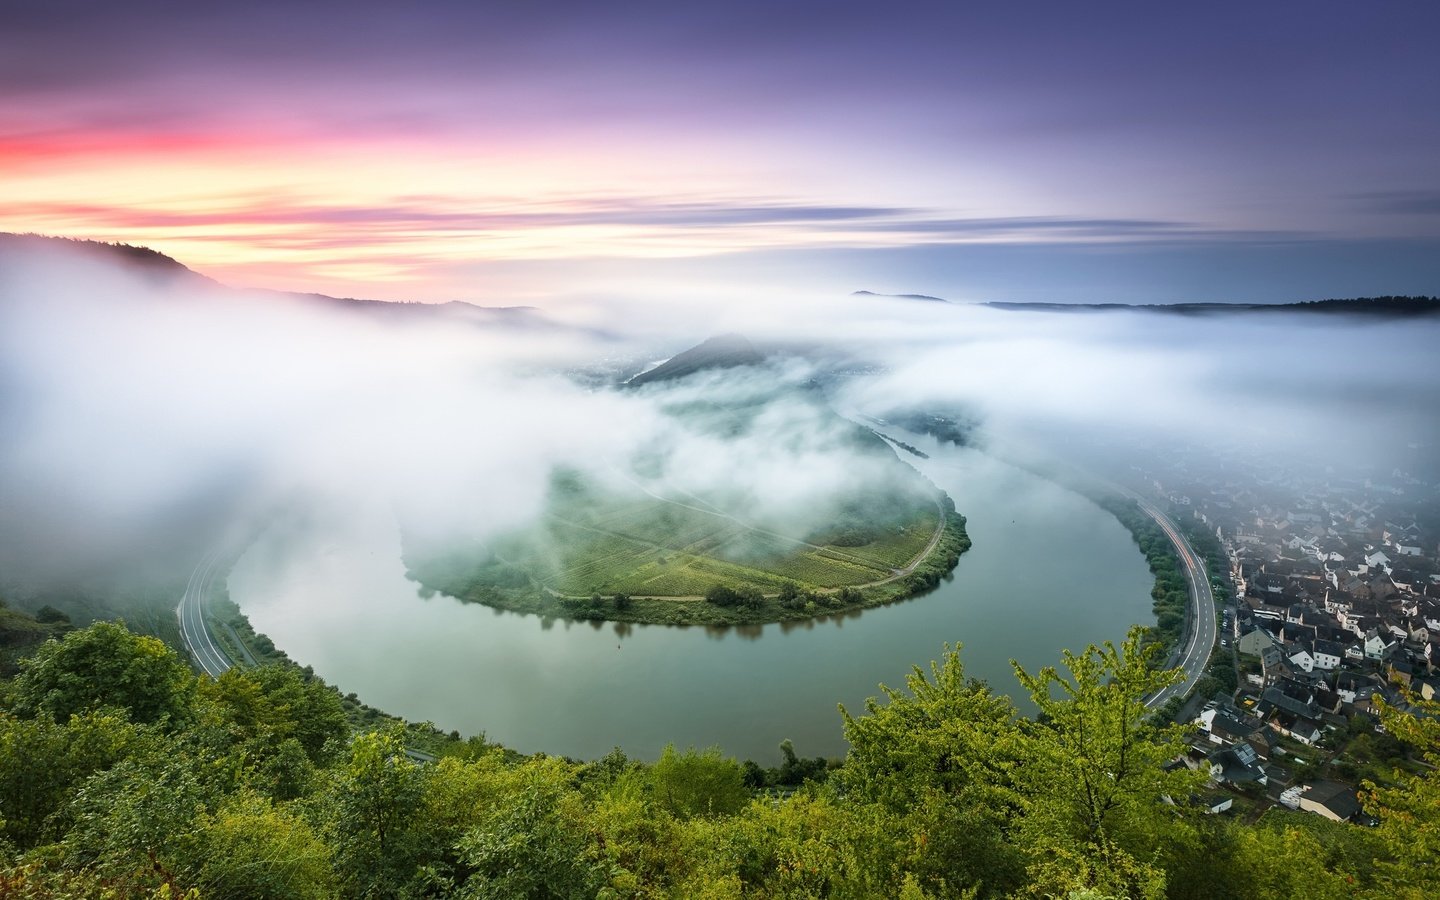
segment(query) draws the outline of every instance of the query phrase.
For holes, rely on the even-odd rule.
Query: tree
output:
[[[696,820],[687,830],[692,843],[684,852],[694,867],[671,895],[678,896],[809,898],[923,897],[914,887],[908,895],[904,891],[903,862],[916,837],[900,822],[878,807],[798,794],[782,803],[751,804],[742,815],[722,820]]]
[[[931,662],[928,672],[917,666],[906,679],[906,691],[880,686],[888,701],[867,700],[865,716],[853,716],[842,706],[844,732],[850,748],[843,767],[830,779],[839,793],[852,803],[875,803],[900,820],[900,829],[914,836],[915,843],[909,865],[923,883],[933,886],[943,882],[956,889],[984,885],[991,894],[1007,894],[1021,887],[1024,862],[1011,836],[1023,807],[1018,772],[1027,763],[1027,749],[1014,706],[1007,697],[994,695],[984,681],[966,678],[959,651],[946,647],[941,662]]]
[[[203,816],[194,832],[185,840],[181,854],[185,882],[197,886],[206,900],[299,900],[328,898],[335,895],[329,849],[304,819],[289,813],[256,794],[243,793],[225,803],[215,814]]]
[[[18,719],[0,711],[0,835],[24,851],[43,841],[60,838],[62,823],[58,816],[87,778],[127,757],[141,736],[140,729],[116,714],[83,713],[60,725],[48,718]]]
[[[44,605],[37,610],[34,617],[36,621],[46,624],[70,624],[70,617],[64,612],[49,605]]]
[[[722,584],[716,584],[706,591],[705,600],[717,606],[727,607],[739,604],[742,598],[738,592]]]
[[[176,883],[188,863],[185,840],[201,816],[213,811],[237,782],[222,759],[196,758],[178,737],[166,737],[144,746],[114,766],[87,779],[66,811],[70,826],[64,841],[67,864],[94,867],[111,877],[137,879],[140,884]]]
[[[60,641],[46,641],[31,659],[25,661],[12,686],[16,711],[24,715],[45,715],[62,724],[81,712],[108,707],[126,709],[132,721],[144,724],[163,722],[178,724],[191,718],[196,687],[194,675],[176,653],[156,638],[132,634],[123,624],[100,622],[68,634]]]
[[[205,695],[222,705],[239,741],[249,744],[251,752],[263,756],[272,753],[286,741],[295,740],[312,763],[327,763],[350,731],[343,707],[336,693],[317,678],[306,679],[291,665],[267,665],[251,669],[231,668],[202,689]]]
[[[425,789],[425,772],[405,755],[404,730],[398,725],[389,729],[357,735],[352,743],[350,756],[337,772],[329,794],[330,808],[326,823],[327,834],[334,849],[340,875],[349,895],[383,895],[396,892],[414,875],[422,855],[422,831],[417,819]]]
[[[594,898],[604,883],[603,874],[589,859],[589,850],[580,797],[573,789],[574,769],[560,760],[534,758],[513,772],[506,802],[493,804],[482,813],[482,820],[459,841],[461,860],[472,872],[458,896],[488,900]]]
[[[1407,699],[1412,705],[1412,711],[1401,711],[1389,705],[1380,705],[1379,714],[1386,731],[1416,749],[1426,766],[1421,774],[1409,774],[1394,770],[1395,786],[1384,787],[1366,782],[1365,807],[1381,820],[1377,833],[1389,855],[1388,859],[1377,860],[1377,871],[1381,883],[1392,897],[1428,897],[1434,894],[1437,884],[1433,869],[1436,859],[1440,859],[1440,704],[1411,695]]]
[[[1016,673],[1040,713],[1025,727],[1028,762],[1017,772],[1026,800],[1023,827],[1034,863],[1032,871],[1044,886],[1061,891],[1088,888],[1131,896],[1153,896],[1163,889],[1163,872],[1147,862],[1163,849],[1162,836],[1178,807],[1165,802],[1168,797],[1183,802],[1202,785],[1203,775],[1181,768],[1168,772],[1166,764],[1184,752],[1184,726],[1154,724],[1143,698],[1181,678],[1179,670],[1158,670],[1151,666],[1157,645],[1143,646],[1143,630],[1134,627],[1118,650],[1110,641],[1079,654],[1064,652],[1065,677],[1049,666],[1032,675],[1013,662]],[[1081,874],[1079,883],[1045,885],[1048,878],[1068,872]]]
[[[698,752],[693,748],[679,754],[673,745],[667,745],[651,771],[656,796],[663,806],[676,815],[684,817],[733,814],[745,806],[750,798],[741,766],[732,759],[725,758],[717,746]]]
[[[931,790],[950,795],[972,794],[971,799],[996,810],[1014,804],[1011,769],[1020,762],[1015,708],[1008,698],[994,695],[984,681],[966,678],[958,649],[947,648],[942,662],[932,662],[928,673],[917,665],[906,678],[908,693],[881,685],[887,704],[872,698],[866,701],[866,715],[854,717],[841,705],[844,733],[850,749],[838,778],[847,792],[903,811]]]

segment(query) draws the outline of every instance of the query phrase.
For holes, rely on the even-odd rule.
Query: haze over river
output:
[[[1129,624],[1151,622],[1149,569],[1128,532],[1114,518],[1077,493],[979,452],[915,440],[932,459],[905,457],[952,496],[974,542],[947,583],[928,596],[846,617],[746,630],[554,622],[458,602],[440,594],[425,600],[404,574],[395,519],[384,504],[322,521],[277,524],[264,533],[237,563],[229,579],[229,593],[259,631],[333,684],[388,712],[470,734],[481,733],[516,750],[595,758],[618,746],[639,757],[654,758],[664,745],[721,746],[727,754],[773,764],[781,739],[791,738],[801,756],[844,754],[838,702],[856,713],[881,682],[900,687],[911,665],[937,658],[945,641],[962,643],[966,672],[1013,696],[1020,690],[1007,661],[1013,657],[1030,669],[1059,662],[1059,650],[1123,637]]]

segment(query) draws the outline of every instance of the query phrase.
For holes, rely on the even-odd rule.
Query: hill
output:
[[[919,301],[926,302],[949,303],[949,301],[939,297],[929,295],[910,293],[896,294],[878,293],[865,290],[858,290],[853,292],[851,296],[887,298]]]
[[[1371,297],[1339,298],[1271,304],[1239,302],[1195,302],[1143,304],[992,301],[973,304],[1008,311],[1083,313],[1138,311],[1184,316],[1230,315],[1244,313],[1271,314],[1281,313],[1338,314],[1401,318],[1440,315],[1440,297],[1426,296],[1380,295]],[[858,289],[853,296],[951,303],[943,298],[921,294],[887,294]]]
[[[823,478],[802,470],[804,454],[778,453],[795,472],[771,472],[768,477],[809,485],[803,501],[787,493],[784,509],[772,509],[765,486],[743,477],[708,481],[708,488],[693,487],[664,450],[642,451],[634,458],[599,461],[591,471],[555,470],[542,516],[530,527],[499,536],[482,545],[418,538],[422,522],[406,531],[405,560],[412,577],[425,586],[465,600],[551,616],[680,623],[750,622],[803,617],[834,608],[870,605],[925,591],[950,570],[970,543],[953,505],[872,430],[841,418],[828,407],[821,392],[809,386],[755,386],[752,380],[742,397],[732,396],[723,381],[705,396],[659,393],[657,407],[679,433],[743,467],[746,453],[775,438],[768,423],[777,404],[825,434],[823,452],[845,462]],[[702,371],[723,371],[764,361],[764,356],[742,337],[731,335],[705,341],[653,370],[644,389],[662,393],[673,382]],[[572,602],[619,595],[625,599],[576,607]],[[728,592],[717,602],[704,602],[716,588]]]
[[[1133,311],[1182,316],[1219,316],[1243,314],[1271,315],[1300,313],[1310,315],[1359,315],[1381,318],[1407,318],[1440,315],[1440,298],[1425,296],[1379,296],[1363,298],[1331,299],[1280,304],[1230,303],[1192,303],[1135,305],[1127,304],[1089,304],[990,302],[983,305],[1001,310],[1082,313]]]
[[[746,337],[736,334],[727,334],[710,338],[700,344],[674,356],[654,368],[636,375],[626,383],[631,386],[640,386],[646,384],[680,379],[704,370],[732,368],[763,363],[765,358]]]
[[[548,319],[538,308],[524,306],[484,306],[463,301],[451,301],[440,303],[404,302],[333,296],[314,293],[232,288],[196,272],[169,256],[149,248],[125,244],[27,234],[0,233],[0,264],[8,258],[28,257],[40,253],[66,255],[116,265],[129,272],[138,273],[157,286],[196,290],[193,299],[198,301],[205,295],[245,296],[326,309],[348,314],[376,317],[402,324],[442,321],[485,328],[556,331],[570,328]],[[591,329],[586,332],[595,337],[609,337],[602,331]]]
[[[218,283],[194,271],[171,257],[147,247],[125,244],[46,236],[30,233],[21,234],[0,232],[0,260],[45,253],[68,254],[91,260],[118,265],[128,271],[141,274],[156,282],[185,284],[203,287],[219,287]]]

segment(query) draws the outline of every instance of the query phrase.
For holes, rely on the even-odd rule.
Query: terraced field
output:
[[[788,580],[808,589],[830,589],[871,583],[888,579],[923,553],[936,531],[940,513],[933,499],[920,495],[868,531],[862,543],[850,532],[844,546],[824,542],[824,536],[786,535],[722,511],[697,498],[652,496],[638,489],[631,495],[598,495],[574,486],[553,496],[549,513],[538,527],[495,543],[491,551],[513,571],[521,570],[546,591],[568,596],[623,593],[656,597],[697,597],[717,583],[774,593]]]

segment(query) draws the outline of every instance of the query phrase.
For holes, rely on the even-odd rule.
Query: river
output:
[[[665,744],[721,747],[730,755],[774,764],[781,739],[790,738],[801,755],[844,755],[838,702],[857,712],[882,682],[899,687],[911,665],[937,658],[945,641],[962,643],[966,674],[988,680],[996,690],[1014,695],[1020,690],[1008,663],[1013,657],[1030,669],[1059,662],[1059,650],[1123,637],[1129,624],[1151,621],[1148,568],[1130,536],[1113,517],[1071,490],[974,450],[924,444],[930,460],[910,460],[952,496],[974,542],[949,580],[930,595],[848,616],[744,630],[554,622],[459,602],[440,594],[424,600],[404,574],[395,520],[382,503],[321,522],[275,524],[238,561],[228,581],[230,595],[261,633],[338,687],[388,712],[466,734],[481,733],[514,749],[595,758],[618,746],[633,755],[653,759]]]

